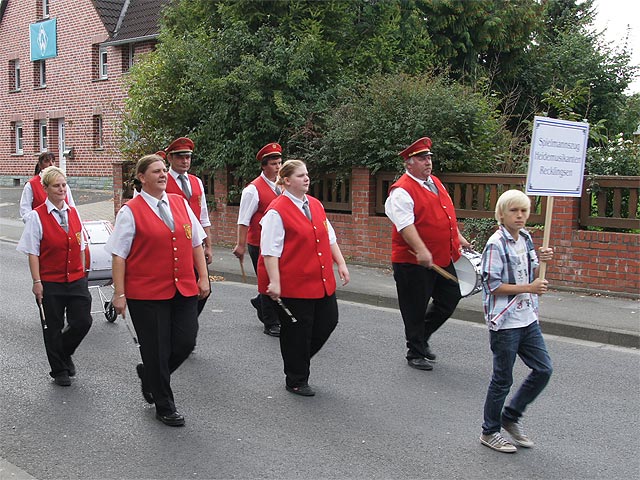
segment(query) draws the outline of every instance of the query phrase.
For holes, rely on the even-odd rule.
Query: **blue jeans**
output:
[[[538,322],[535,322],[526,327],[494,331],[490,331],[490,343],[493,354],[493,371],[484,406],[484,421],[482,427],[483,434],[491,434],[499,431],[503,422],[517,422],[524,412],[526,408],[542,391],[548,383],[553,369]],[[505,400],[513,383],[513,370],[517,354],[531,371],[511,400],[510,404],[502,412]]]

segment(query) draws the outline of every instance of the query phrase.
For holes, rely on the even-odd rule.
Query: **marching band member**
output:
[[[319,200],[305,194],[309,188],[309,178],[306,166],[301,160],[288,160],[279,171],[277,184],[284,187],[284,192],[273,201],[262,220],[261,255],[258,265],[258,284],[260,293],[269,295],[272,301],[281,301],[294,318],[289,317],[284,308],[279,308],[281,326],[280,343],[286,378],[286,389],[293,394],[312,397],[315,393],[308,383],[310,360],[321,348],[338,324],[338,308],[335,294],[336,284],[331,261],[338,265],[338,275],[345,286],[349,281],[349,273],[336,239],[335,233]]]
[[[191,160],[195,143],[187,137],[180,137],[172,142],[166,149],[166,158],[170,165],[166,192],[178,194],[183,196],[203,227],[206,235],[203,244],[205,258],[207,265],[211,264],[213,259],[210,235],[211,224],[202,180],[196,176],[188,173],[191,166]],[[198,316],[203,311],[208,297],[198,300]]]
[[[258,151],[256,158],[261,164],[262,173],[243,189],[241,197],[238,217],[237,242],[232,252],[242,263],[246,251],[248,250],[254,269],[257,275],[257,265],[260,254],[260,241],[261,229],[260,222],[270,203],[281,193],[280,189],[276,184],[277,176],[282,164],[282,147],[276,142],[265,145]],[[263,332],[267,335],[275,337],[280,336],[280,325],[278,316],[272,303],[267,295],[258,294],[258,296],[251,299],[251,303],[257,311],[258,318],[264,325]]]
[[[42,204],[26,214],[24,231],[16,249],[28,255],[29,266],[33,282],[32,291],[41,310],[41,317],[45,347],[51,369],[50,374],[58,386],[69,386],[76,371],[72,356],[92,325],[91,308],[91,299],[84,267],[83,254],[85,247],[82,232],[82,224],[76,209],[69,206],[65,200],[68,193],[65,174],[56,166],[49,166],[41,172],[42,184],[40,188],[46,193],[46,198]],[[65,328],[65,312],[67,323]]]
[[[155,403],[157,419],[168,426],[181,426],[185,424],[184,417],[177,411],[170,383],[170,376],[183,362],[194,348],[197,331],[197,300],[209,295],[210,287],[203,247],[205,232],[185,200],[180,196],[166,193],[168,173],[163,158],[154,154],[142,157],[136,165],[136,176],[142,186],[140,194],[126,203],[118,213],[114,231],[104,248],[113,255],[112,272],[114,288],[113,305],[117,313],[123,315],[127,306],[138,337],[143,364],[136,366],[144,398],[150,403]],[[194,269],[200,278],[196,280]]]
[[[20,216],[25,223],[26,221],[26,216],[29,212],[45,202],[47,196],[42,185],[42,173],[47,167],[55,165],[55,155],[51,152],[44,152],[39,155],[37,163],[35,168],[34,175],[25,185],[21,197],[19,210]],[[70,189],[67,184],[66,190],[67,190],[66,202],[71,207],[76,207]]]
[[[385,203],[385,213],[393,223],[392,242],[392,263],[401,314],[404,323],[407,349],[406,357],[409,366],[421,370],[432,370],[436,356],[429,347],[430,337],[453,313],[461,297],[459,285],[439,275],[431,266],[436,265],[455,276],[454,262],[460,257],[460,247],[470,248],[470,244],[459,232],[453,203],[441,181],[432,174],[431,139],[424,137],[417,140],[399,154],[404,160],[406,171],[390,188],[390,193]]]

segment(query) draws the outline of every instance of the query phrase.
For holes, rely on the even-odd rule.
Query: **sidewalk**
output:
[[[627,298],[552,290],[551,292],[541,297],[540,305],[542,330],[547,334],[555,335],[632,348],[640,348],[640,301]],[[367,267],[350,263],[349,268],[352,281],[345,287],[339,286],[337,293],[338,299],[397,309],[397,297],[391,269]],[[225,280],[243,282],[239,260],[231,253],[232,247],[218,245],[213,248],[214,258],[209,271],[214,275],[222,276]],[[477,294],[463,299],[452,317],[460,320],[483,323],[481,295]],[[112,200],[77,205],[83,221],[96,220],[105,220],[114,221]],[[2,239],[17,242],[23,225],[20,221],[2,220]],[[255,284],[256,280],[250,260],[247,255],[244,264],[247,282]],[[7,222],[11,222],[12,228],[7,228]]]

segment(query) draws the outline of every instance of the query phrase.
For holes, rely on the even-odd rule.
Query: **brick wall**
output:
[[[555,260],[548,264],[546,277],[554,287],[602,292],[613,292],[633,296],[640,295],[640,235],[634,234],[578,230],[579,198],[555,197],[549,245],[555,249]],[[335,229],[341,249],[348,262],[352,262],[386,267],[390,266],[391,236],[391,222],[384,216],[375,216],[375,179],[366,168],[353,168],[352,173],[352,214],[328,213],[328,217]],[[220,171],[213,174],[213,194],[210,198],[213,244],[227,247],[236,243],[238,206],[227,205],[227,171]],[[114,167],[114,185],[116,189],[122,182],[121,167],[117,163]],[[542,245],[544,230],[531,230],[537,248]],[[121,204],[120,197],[116,196],[116,212]]]
[[[48,129],[48,150],[54,152],[60,166],[58,127],[64,122],[65,148],[74,147],[74,156],[66,160],[66,170],[71,187],[112,189],[112,162],[122,158],[118,149],[119,137],[118,128],[126,93],[123,87],[123,78],[128,68],[129,45],[107,47],[108,79],[98,79],[97,45],[108,39],[108,33],[90,0],[59,0],[50,3],[50,18],[57,18],[58,57],[46,60],[47,83],[45,88],[34,85],[35,63],[30,61],[29,42],[29,24],[40,20],[37,10],[40,0],[23,0],[8,3],[0,29],[0,132],[0,185],[22,183],[31,176],[40,151],[37,123],[40,119],[46,121]],[[16,155],[13,126],[17,120],[23,122],[24,150],[22,155]],[[11,88],[16,78],[9,74],[11,62],[20,61],[21,71],[21,90],[15,91]],[[135,45],[134,61],[152,49],[155,42],[143,42]],[[97,146],[95,125],[97,116],[102,117],[103,132],[102,149]]]

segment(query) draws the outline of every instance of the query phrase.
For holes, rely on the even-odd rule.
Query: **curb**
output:
[[[640,335],[613,329],[594,328],[554,319],[553,321],[541,319],[540,324],[542,329],[545,334],[623,347],[636,349],[640,348]],[[340,300],[348,301],[381,307],[390,308],[398,310],[397,298],[394,298],[378,295],[340,290],[338,294]],[[484,316],[480,310],[459,307],[455,310],[454,319],[475,323],[484,324]],[[210,274],[222,276],[225,280],[256,285],[256,278],[248,275],[244,283],[241,274],[212,270]]]

